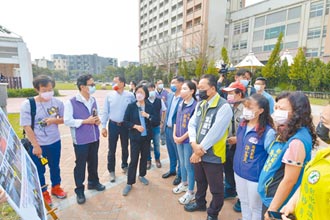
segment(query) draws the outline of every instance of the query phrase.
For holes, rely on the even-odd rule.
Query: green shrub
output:
[[[8,89],[7,93],[9,98],[22,97],[32,97],[38,95],[36,91],[32,88],[25,88],[23,89]],[[54,89],[54,95],[56,96],[60,96],[58,89]]]

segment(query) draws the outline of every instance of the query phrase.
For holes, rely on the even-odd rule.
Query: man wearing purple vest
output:
[[[88,165],[88,189],[93,189],[99,191],[105,190],[105,186],[100,183],[97,170],[98,166],[98,160],[99,138],[100,134],[98,126],[100,124],[100,120],[98,116],[98,107],[95,98],[91,96],[95,91],[95,84],[92,75],[82,75],[77,80],[77,86],[80,92],[74,97],[69,100],[65,103],[64,118],[64,123],[71,128],[71,131],[76,159],[76,165],[74,169],[74,177],[76,186],[75,191],[77,198],[77,204],[84,204],[86,200],[84,193],[84,187],[86,164]]]

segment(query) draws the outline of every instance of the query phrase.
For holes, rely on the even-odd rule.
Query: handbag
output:
[[[29,97],[31,98],[28,98],[30,105],[31,122],[31,126],[32,130],[34,130],[34,126],[36,111],[36,103],[34,97]],[[26,136],[25,130],[23,130],[23,134],[24,138],[20,140],[22,141],[21,142],[24,147],[29,154],[31,148],[33,148],[32,144]]]

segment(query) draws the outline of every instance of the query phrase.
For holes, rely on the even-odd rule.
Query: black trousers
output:
[[[99,141],[95,141],[97,142],[88,143],[88,144],[79,145],[73,144],[74,148],[76,160],[75,163],[76,165],[74,169],[74,178],[76,186],[75,191],[76,193],[80,193],[84,191],[84,186],[83,182],[85,181],[85,177],[86,165],[87,163],[88,177],[88,184],[93,185],[95,185],[99,183],[99,179],[97,170],[98,166],[98,157]]]
[[[226,161],[224,164],[225,182],[225,190],[226,194],[230,195],[231,194],[236,194],[236,186],[234,177],[233,162],[235,152],[236,148],[236,145],[230,145],[226,144]]]
[[[130,161],[128,169],[128,173],[127,184],[131,185],[135,183],[136,182],[136,178],[137,166],[139,161],[139,157],[140,155],[139,171],[139,176],[145,176],[147,171],[147,161],[148,155],[150,148],[150,139],[146,137],[141,137],[140,140],[130,140]]]
[[[108,127],[108,148],[109,146],[108,153],[108,171],[110,172],[114,172],[115,170],[116,159],[115,154],[116,156],[116,149],[119,136],[120,136],[121,145],[122,151],[122,162],[121,167],[124,168],[128,166],[127,160],[129,155],[128,152],[128,129],[122,125],[119,125],[114,122],[110,121],[109,120]]]
[[[219,214],[224,202],[224,196],[223,173],[223,164],[219,164],[203,162],[199,162],[201,163],[194,164],[195,178],[197,185],[197,191],[195,196],[196,202],[199,206],[204,206],[206,203],[205,196],[206,198],[206,192],[209,185],[210,191],[212,195],[212,199],[210,204],[207,210],[208,215],[215,217]]]

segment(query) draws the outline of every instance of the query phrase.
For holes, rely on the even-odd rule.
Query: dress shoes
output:
[[[191,212],[198,211],[206,211],[206,205],[199,206],[196,202],[191,202],[193,203],[189,203],[184,206],[185,211]]]
[[[177,176],[176,176],[173,182],[173,186],[174,184],[175,186],[180,184],[181,182],[181,177]]]
[[[100,183],[99,183],[95,185],[88,185],[88,189],[91,190],[101,191],[105,190],[106,187]]]
[[[87,201],[86,200],[84,193],[83,192],[81,193],[77,193],[76,197],[78,205],[79,204],[83,204]]]
[[[156,160],[156,166],[157,168],[161,168],[162,166],[160,160]]]
[[[170,171],[162,175],[162,178],[167,178],[171,176],[175,176],[176,174],[176,172],[171,173]]]
[[[218,220],[218,217],[216,216],[217,217],[208,215],[206,219],[207,220]]]

